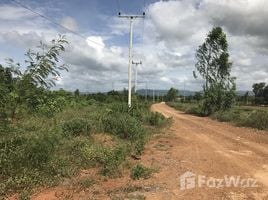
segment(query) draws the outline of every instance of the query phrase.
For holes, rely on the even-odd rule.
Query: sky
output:
[[[223,0],[219,1],[211,0],[179,0],[175,1],[135,0],[17,0],[22,4],[43,15],[71,31],[62,28],[26,9],[10,0],[0,0],[0,63],[6,66],[6,58],[11,58],[20,63],[23,69],[27,66],[24,62],[26,51],[30,48],[35,50],[40,41],[47,43],[61,34],[65,35],[69,43],[65,52],[60,55],[61,61],[67,64],[70,72],[62,72],[58,79],[56,89],[61,88],[72,91],[76,89],[85,92],[105,92],[113,89],[120,90],[128,87],[128,56],[129,34],[129,20],[116,17],[118,12],[125,14],[139,14],[146,13],[145,19],[135,19],[133,30],[133,61],[143,61],[138,67],[138,90],[147,87],[153,89],[168,89],[172,87],[196,91],[201,90],[203,82],[201,79],[194,79],[192,73],[195,68],[196,59],[195,54],[196,50],[204,41],[209,31],[216,26],[221,26],[226,33],[229,46],[230,59],[232,63],[232,76],[236,76],[237,90],[251,90],[254,82],[268,82],[268,14],[267,10],[268,0]],[[135,65],[133,65],[133,76],[135,69]]]

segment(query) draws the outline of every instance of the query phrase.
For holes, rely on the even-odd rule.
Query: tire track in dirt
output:
[[[214,197],[214,199],[268,199],[267,192],[268,187],[267,182],[268,178],[267,174],[268,152],[268,133],[264,131],[257,131],[253,129],[236,127],[226,123],[217,122],[207,118],[202,118],[185,114],[167,106],[163,103],[152,105],[152,110],[160,112],[169,117],[172,117],[174,122],[171,129],[176,136],[187,140],[187,146],[192,147],[184,152],[189,158],[187,167],[185,168],[197,174],[205,175],[207,177],[222,177],[225,175],[235,175],[247,178],[256,178],[260,186],[257,188],[233,188],[224,188],[220,190],[211,188],[210,190],[205,189],[206,192]],[[187,197],[187,199],[200,199],[199,188],[186,191],[185,195],[191,194],[194,198]],[[179,157],[179,147],[178,150],[173,148],[173,155]],[[204,193],[202,199],[212,199]]]

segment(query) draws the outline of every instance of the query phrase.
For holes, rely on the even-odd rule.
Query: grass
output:
[[[55,185],[65,178],[68,178],[78,174],[79,170],[92,167],[97,167],[100,174],[109,177],[121,176],[120,172],[130,154],[141,154],[145,144],[153,130],[168,124],[167,120],[159,114],[151,114],[149,111],[149,105],[142,104],[128,112],[127,105],[119,102],[106,103],[90,102],[90,105],[78,106],[68,106],[61,112],[57,113],[51,117],[36,115],[28,115],[26,114],[11,124],[0,125],[0,197],[15,192],[21,192],[21,199],[27,199],[33,188],[40,186]],[[113,139],[112,145],[107,145],[96,137],[99,133],[106,135],[111,135]],[[85,186],[93,184],[91,180],[86,180],[81,184]]]
[[[81,188],[83,189],[88,188],[94,185],[95,183],[96,185],[96,181],[93,179],[89,177],[85,178],[84,178],[78,181],[77,185]]]
[[[236,106],[228,110],[216,112],[210,116],[213,119],[220,121],[226,122],[230,122],[238,126],[250,127],[255,128],[262,130],[268,130],[268,112],[267,107],[241,106]],[[201,112],[199,107],[197,104],[189,103],[185,103],[171,102],[173,103],[168,103],[169,106],[174,107],[174,108],[185,112],[189,114],[193,114],[195,115],[202,116],[202,112]]]
[[[134,180],[138,180],[142,178],[146,179],[150,178],[152,174],[154,171],[153,169],[149,168],[146,167],[140,164],[138,164],[136,165],[132,168],[130,177]]]

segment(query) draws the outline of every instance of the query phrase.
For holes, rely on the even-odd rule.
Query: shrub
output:
[[[39,103],[36,109],[36,112],[40,115],[48,117],[52,117],[57,113],[61,112],[66,104],[66,99],[63,97],[52,98],[50,97],[44,97],[40,99],[39,98]]]
[[[96,183],[97,182],[93,179],[89,177],[82,179],[78,181],[78,185],[82,188],[84,188],[82,189],[88,188]]]
[[[198,106],[191,106],[184,111],[189,114],[193,114],[199,116],[207,116],[207,115],[206,113],[200,105],[196,105]]]
[[[81,134],[89,134],[91,130],[91,126],[88,121],[84,120],[86,119],[79,118],[75,118],[68,121],[65,121],[62,126],[63,133],[68,136],[72,135],[73,136],[77,136]]]
[[[168,120],[160,113],[158,112],[151,112],[149,117],[149,121],[148,119],[150,125],[156,126],[160,127],[166,125]]]
[[[94,146],[85,150],[84,154],[85,153],[91,161],[91,162],[95,162],[99,164],[101,167],[101,173],[106,176],[110,176],[119,174],[119,170],[118,168],[120,165],[125,159],[129,151],[125,145],[118,145],[114,148],[109,148],[101,146]]]
[[[238,122],[240,119],[242,113],[238,110],[234,109],[233,110],[221,111],[219,111],[215,113],[211,116],[214,119],[216,119],[220,121],[227,122],[231,121],[232,122]]]
[[[268,113],[267,111],[257,110],[250,113],[245,119],[241,120],[240,125],[245,126],[247,126],[264,130],[264,129],[268,129]]]
[[[139,164],[138,164],[134,166],[131,171],[131,175],[130,175],[133,180],[137,180],[141,178],[147,179],[150,178],[153,171],[152,169],[144,167],[143,165]]]
[[[108,132],[118,136],[122,139],[126,139],[134,141],[137,139],[140,139],[145,137],[145,130],[142,124],[138,120],[133,117],[132,117],[126,113],[115,113],[113,112],[109,114],[103,119],[104,130]]]
[[[59,141],[59,135],[58,137],[56,133],[44,133],[38,137],[31,138],[31,140],[28,140],[24,148],[25,152],[24,152],[26,159],[30,166],[37,168],[44,167],[47,162],[53,153],[56,145]]]

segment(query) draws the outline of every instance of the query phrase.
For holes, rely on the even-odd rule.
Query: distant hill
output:
[[[202,94],[202,91],[196,91],[184,90],[186,91],[182,90],[179,90],[179,95],[183,96],[183,95],[188,96],[192,96],[197,92],[201,92]],[[163,96],[167,94],[168,90],[154,90],[155,96]],[[143,96],[146,95],[146,90],[144,89],[139,89],[141,90],[137,90],[137,92],[138,94]],[[248,91],[237,90],[239,91],[236,91],[237,96],[241,96],[246,95],[244,94]],[[147,95],[152,96],[153,96],[153,91],[152,89],[148,89],[147,91]],[[254,96],[254,93],[251,91],[249,91],[249,96]]]
[[[147,93],[149,96],[153,96],[153,91],[154,93],[156,97],[157,96],[163,96],[167,94],[168,90],[154,90],[154,91],[151,89],[149,89],[148,88]],[[187,90],[183,91],[184,90],[179,90],[179,95],[182,95],[189,96],[193,95],[197,92],[195,91],[191,91]],[[144,95],[142,96],[146,95],[146,90],[144,89],[139,89],[141,90],[137,90],[137,93],[140,95]]]

